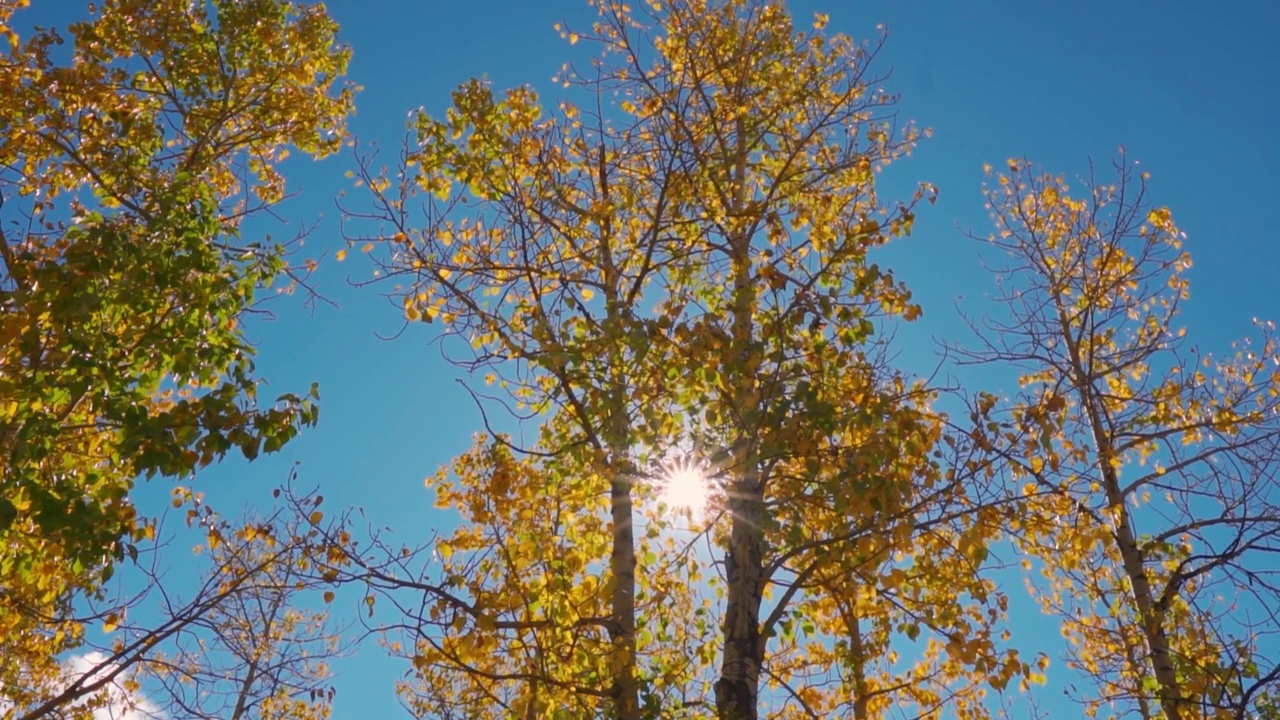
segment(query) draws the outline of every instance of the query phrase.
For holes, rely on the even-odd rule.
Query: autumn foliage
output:
[[[901,202],[880,200],[875,175],[909,152],[919,132],[898,123],[871,67],[879,46],[825,33],[823,16],[802,29],[779,7],[761,2],[676,2],[638,8],[603,3],[591,29],[564,28],[568,40],[604,48],[590,76],[565,68],[563,82],[602,112],[564,100],[545,108],[531,87],[498,92],[478,81],[460,87],[443,119],[420,115],[396,169],[362,168],[375,207],[352,214],[381,223],[382,242],[381,275],[396,284],[408,321],[440,322],[470,342],[453,346],[459,364],[479,373],[518,409],[546,418],[537,446],[518,449],[502,436],[489,436],[430,483],[442,506],[460,510],[467,524],[437,546],[445,558],[440,580],[417,584],[429,608],[411,654],[419,678],[409,696],[421,713],[449,705],[479,715],[496,705],[516,717],[570,707],[624,718],[713,715],[729,718],[877,715],[894,706],[928,714],[964,697],[968,715],[982,716],[982,693],[1033,673],[992,627],[1004,611],[1000,591],[975,572],[992,529],[960,474],[942,467],[942,419],[930,408],[935,394],[882,363],[876,324],[919,316],[908,290],[867,257],[870,250],[910,232],[917,204],[933,196],[928,184]],[[664,462],[703,464],[721,487],[712,511],[682,535],[657,494]],[[693,550],[704,537],[722,554],[722,568]]]
[[[1005,404],[990,396],[978,398],[978,414],[1001,420],[973,433],[981,445],[1001,457],[1012,481],[1024,483],[1009,531],[1020,550],[1046,570],[1036,592],[1046,612],[1061,617],[1070,646],[1069,665],[1097,682],[1097,690],[1080,698],[1091,717],[1109,706],[1145,718],[1236,718],[1273,706],[1280,671],[1272,648],[1277,627],[1267,619],[1280,598],[1267,566],[1280,527],[1275,460],[1280,441],[1280,352],[1271,322],[1257,322],[1258,336],[1241,340],[1224,356],[1198,351],[1178,322],[1178,310],[1189,295],[1190,256],[1170,211],[1149,202],[1145,176],[1121,156],[1108,176],[1087,178],[1078,190],[1022,161],[1011,161],[986,191],[996,230],[989,240],[1009,257],[1000,274],[1015,290],[1001,298],[1006,310],[979,326],[980,345],[969,358],[1021,366],[1020,392]]]
[[[1280,346],[1269,321],[1223,356],[1198,350],[1179,321],[1192,260],[1172,212],[1148,198],[1147,178],[1121,153],[1109,171],[1070,181],[1019,159],[985,170],[993,231],[972,233],[997,293],[947,344],[947,372],[919,378],[897,364],[895,332],[926,311],[878,253],[885,244],[905,244],[938,193],[927,181],[890,195],[885,175],[929,135],[899,117],[878,38],[860,42],[764,0],[594,1],[592,23],[556,25],[572,56],[549,89],[465,81],[442,113],[414,112],[394,158],[356,150],[350,172],[360,190],[340,199],[344,250],[361,249],[370,286],[391,297],[406,331],[434,334],[484,413],[472,446],[427,478],[426,492],[456,524],[416,549],[289,484],[274,508],[227,519],[209,506],[191,476],[228,456],[275,452],[318,419],[318,389],[262,398],[244,321],[268,292],[314,297],[316,259],[297,255],[301,242],[271,240],[252,219],[285,207],[288,154],[324,157],[343,147],[355,89],[341,82],[350,54],[323,6],[274,0],[107,0],[64,29],[25,30],[26,1],[0,0],[0,318],[0,719],[93,718],[139,696],[133,710],[176,718],[325,718],[332,709],[331,659],[368,635],[405,663],[399,699],[419,718],[951,718],[979,720],[1035,714],[1050,681],[1087,715],[1172,720],[1280,718],[1277,456],[1280,452]],[[1022,581],[1065,643],[1062,664],[1028,644],[1010,607]],[[179,537],[198,541],[196,584],[179,591],[162,570]],[[149,478],[177,478],[170,515],[142,516],[135,484]],[[703,509],[677,508],[667,486],[696,476],[709,488]],[[975,363],[1007,380],[1002,389],[948,381]],[[361,611],[350,627],[332,617],[347,596]]]
[[[64,30],[42,28],[23,37],[14,29],[24,18],[26,2],[0,1],[0,33],[7,39],[0,70],[0,449],[4,460],[0,504],[0,645],[6,658],[0,680],[12,704],[61,672],[57,653],[80,645],[85,625],[72,606],[78,592],[93,594],[123,559],[137,560],[138,545],[154,540],[154,524],[133,507],[129,493],[138,477],[187,475],[236,449],[249,458],[276,450],[316,418],[315,391],[258,400],[251,346],[240,327],[242,317],[271,283],[304,282],[306,267],[290,267],[287,243],[240,235],[242,220],[282,200],[286,187],[276,167],[291,149],[319,156],[338,149],[352,91],[333,85],[346,66],[347,51],[333,44],[336,27],[320,7],[270,1],[194,3],[110,0]]]

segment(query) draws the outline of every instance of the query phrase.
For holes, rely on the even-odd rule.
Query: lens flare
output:
[[[711,486],[704,468],[700,465],[686,460],[665,463],[660,492],[660,500],[670,507],[687,510],[695,514],[701,514],[706,507]]]

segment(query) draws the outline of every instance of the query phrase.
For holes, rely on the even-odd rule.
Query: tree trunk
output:
[[[1112,461],[1115,453],[1103,421],[1100,399],[1094,390],[1091,375],[1087,373],[1081,353],[1064,310],[1059,308],[1059,321],[1071,358],[1074,381],[1082,409],[1086,412],[1094,440],[1098,468],[1109,507],[1116,511],[1114,537],[1142,624],[1142,631],[1148,647],[1151,668],[1159,686],[1158,697],[1162,709],[1168,720],[1181,720],[1181,690],[1173,663],[1167,634],[1145,570],[1144,560],[1132,526],[1132,519],[1125,503],[1118,475]]]
[[[613,546],[610,561],[611,573],[613,578],[611,638],[612,652],[610,667],[614,683],[612,690],[616,720],[639,720],[639,696],[635,670],[636,645],[635,590],[635,560],[630,479],[622,475],[617,467],[610,487]]]
[[[757,436],[754,426],[760,416],[759,408],[761,401],[756,373],[754,319],[757,291],[752,273],[751,238],[745,231],[729,238],[734,276],[731,341],[735,365],[733,409],[739,416],[734,441],[728,502],[731,518],[730,537],[726,557],[727,604],[724,627],[724,646],[720,677],[714,687],[719,720],[755,720],[758,716],[758,692],[765,646],[760,627],[760,610],[764,585],[764,528],[767,521]],[[741,193],[745,171],[746,149],[739,147],[737,190]],[[740,206],[745,205],[740,194],[734,201]],[[739,143],[743,142],[743,128],[739,125]]]
[[[621,352],[622,305],[619,294],[620,275],[614,263],[611,246],[614,241],[612,217],[606,213],[600,218],[599,261],[603,272],[606,313],[605,327],[613,342],[609,365],[612,387],[609,391],[606,443],[609,455],[612,546],[610,565],[613,581],[611,600],[612,607],[610,672],[613,678],[612,694],[615,720],[640,720],[639,686],[637,678],[636,609],[635,605],[636,565],[633,520],[632,484],[636,475],[630,459],[632,436],[627,410],[628,399],[625,389],[632,385],[624,370],[625,359]],[[610,184],[607,149],[602,145],[598,148],[597,167],[600,196],[606,206],[610,205]]]
[[[715,685],[715,698],[719,720],[753,720],[757,719],[758,691],[765,642],[760,633],[759,617],[763,586],[763,532],[764,508],[758,472],[753,470],[742,474],[732,486],[729,507],[732,514],[732,523],[729,547],[726,557],[727,605],[724,629],[724,645],[721,676]]]

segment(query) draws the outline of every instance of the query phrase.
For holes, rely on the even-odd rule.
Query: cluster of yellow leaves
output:
[[[496,706],[513,715],[545,715],[558,708],[590,715],[608,696],[611,612],[609,608],[611,591],[603,571],[610,557],[608,514],[599,502],[600,479],[584,456],[569,454],[539,462],[516,457],[502,439],[479,436],[474,447],[427,482],[439,506],[459,510],[465,523],[453,534],[438,541],[434,549],[440,560],[441,587],[427,611],[427,638],[410,649],[419,682],[431,691],[411,694],[410,701],[419,712],[428,713],[443,696],[451,703],[491,710]],[[640,643],[641,661],[653,696],[672,700],[671,692],[682,691],[698,655],[690,644],[690,657],[675,658],[663,650],[674,633],[685,639],[695,620],[692,610],[702,569],[693,559],[660,552],[655,534],[642,538],[638,547],[645,578],[635,599],[646,641]],[[509,678],[518,682],[493,683],[494,678]]]

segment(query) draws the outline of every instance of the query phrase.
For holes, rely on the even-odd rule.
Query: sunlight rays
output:
[[[658,486],[660,500],[669,507],[686,511],[696,516],[701,516],[707,508],[708,500],[713,488],[708,476],[707,469],[700,463],[684,458],[680,458],[662,463]]]

